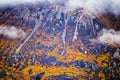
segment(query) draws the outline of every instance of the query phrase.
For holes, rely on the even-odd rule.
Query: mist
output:
[[[120,45],[120,31],[116,31],[112,29],[106,30],[108,29],[103,29],[103,30],[99,32],[97,39],[93,39],[90,41],[98,43],[102,43],[105,44],[103,43],[107,44],[111,44],[109,45],[115,44]]]
[[[32,4],[36,3],[43,2],[45,3],[46,1],[52,3],[56,1],[57,0],[2,0],[4,1],[0,1],[0,6],[10,6],[22,4]]]
[[[66,3],[67,6],[66,7],[70,10],[74,10],[78,8],[82,8],[89,11],[90,12],[94,14],[101,14],[110,12],[111,13],[115,15],[119,15],[120,13],[120,4],[119,6],[120,0],[68,0]]]
[[[52,4],[53,3],[55,2],[58,3],[60,2],[61,4],[61,2],[65,4],[65,8],[67,11],[71,11],[76,9],[78,8],[82,8],[94,14],[100,14],[107,13],[111,13],[115,15],[120,15],[120,4],[119,6],[120,0],[2,0],[1,2],[0,0],[0,4],[1,6],[14,5],[23,4],[30,3],[28,4],[35,3],[43,2],[45,3],[46,1]]]
[[[0,35],[2,35],[6,37],[12,38],[13,39],[25,37],[26,34],[23,30],[19,29],[15,28],[17,27],[11,26],[8,27],[4,26],[0,26]]]

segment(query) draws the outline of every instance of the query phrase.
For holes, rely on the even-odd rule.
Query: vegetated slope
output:
[[[9,79],[39,79],[45,80],[44,79],[62,80],[71,79],[69,80],[83,79],[87,80],[88,79],[94,79],[92,80],[99,79],[115,79],[117,80],[119,77],[119,70],[117,71],[119,65],[118,61],[120,60],[114,57],[113,56],[115,51],[117,47],[116,46],[100,43],[92,42],[91,39],[97,38],[98,33],[104,28],[107,26],[98,18],[98,17],[90,15],[83,10],[82,9],[78,9],[70,12],[64,12],[63,6],[62,4],[50,5],[45,5],[39,4],[37,5],[21,5],[9,8],[1,9],[0,14],[0,25],[9,27],[14,26],[19,29],[22,29],[26,34],[27,35],[23,38],[12,39],[3,35],[0,35],[0,60],[1,58],[0,65],[0,78]]]

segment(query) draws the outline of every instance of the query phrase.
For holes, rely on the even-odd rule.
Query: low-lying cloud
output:
[[[120,31],[116,31],[112,29],[108,30],[107,29],[103,29],[99,34],[97,39],[93,39],[90,41],[96,42],[103,43],[112,44],[110,45],[115,44],[120,45]]]
[[[73,10],[77,8],[84,8],[84,9],[89,11],[95,14],[99,14],[108,12],[112,13],[116,15],[119,15],[120,13],[120,4],[119,6],[120,0],[68,0],[66,4],[69,9]]]
[[[34,3],[43,2],[47,2],[45,1],[52,3],[58,0],[2,0],[4,1],[0,1],[0,5],[2,6],[11,5],[23,4],[30,3]]]
[[[2,6],[9,5],[13,5],[20,4],[31,3],[46,2],[46,1],[52,3],[56,2],[59,3],[59,2],[62,3],[60,2],[64,3],[66,8],[64,9],[70,10],[74,10],[78,8],[82,8],[89,11],[94,14],[99,14],[108,12],[112,13],[116,15],[120,15],[120,0],[3,0],[1,1],[0,2],[1,7]]]
[[[5,27],[1,26],[0,27],[0,35],[5,35],[3,36],[9,37],[14,39],[23,37],[27,34],[23,31],[24,30],[18,29],[17,28],[13,26],[9,27],[3,26]]]

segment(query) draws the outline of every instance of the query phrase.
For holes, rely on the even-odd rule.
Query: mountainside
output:
[[[103,16],[99,17],[86,12],[86,11],[82,9],[78,9],[73,11],[67,12],[64,9],[64,5],[62,4],[55,4],[49,5],[49,3],[47,4],[26,5],[22,5],[6,8],[1,8],[0,11],[0,25],[3,26],[1,30],[0,39],[0,78],[7,80],[11,79],[16,80],[22,79],[29,80],[79,80],[77,79],[84,80],[97,80],[95,79],[102,80],[119,80],[120,75],[120,71],[118,66],[120,66],[119,62],[120,60],[119,53],[120,49],[118,44],[113,43],[112,44],[110,40],[105,40],[109,42],[103,43],[94,41],[94,39],[97,39],[102,33],[101,34],[102,29],[106,28],[108,29],[113,27],[107,27],[110,25],[115,25],[114,29],[119,31],[120,27],[117,19],[113,24],[108,22],[106,19],[110,17],[105,18],[105,20]],[[20,32],[15,34],[18,34],[23,37],[11,38],[10,34],[13,36],[12,32],[13,31],[18,30]],[[7,30],[5,29],[11,30],[11,31],[8,35],[7,32],[4,32],[4,29]],[[21,35],[24,31],[25,35]],[[12,29],[9,27],[13,27]],[[3,33],[2,32],[3,28]]]

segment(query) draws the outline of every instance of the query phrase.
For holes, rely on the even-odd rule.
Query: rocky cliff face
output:
[[[101,18],[87,13],[82,9],[78,9],[74,11],[69,12],[65,12],[64,9],[63,4],[57,4],[53,5],[45,4],[38,4],[36,5],[21,5],[13,7],[6,8],[4,9],[0,9],[0,25],[8,28],[12,26],[25,32],[26,36],[14,39],[10,38],[10,36],[6,36],[6,35],[1,33],[0,38],[0,61],[1,59],[0,66],[0,78],[7,79],[25,79],[29,80],[30,79],[37,80],[41,79],[64,80],[68,79],[69,80],[86,79],[84,80],[107,79],[115,79],[115,80],[119,79],[119,69],[119,63],[118,63],[120,59],[113,56],[115,51],[120,46],[113,44],[115,45],[111,45],[93,41],[90,39],[96,39],[98,36],[100,31],[104,28],[106,28],[106,26]],[[115,29],[119,29],[117,24]],[[12,34],[12,31],[9,33]]]

